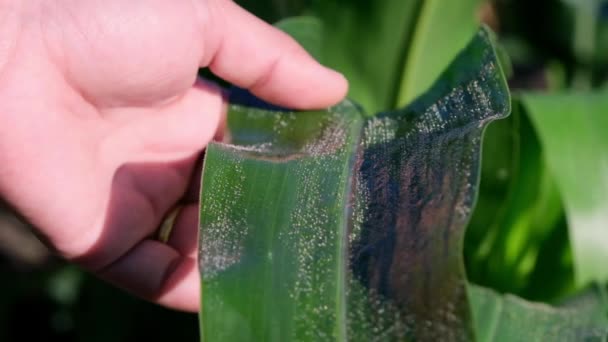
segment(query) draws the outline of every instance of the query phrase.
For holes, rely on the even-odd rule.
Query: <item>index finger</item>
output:
[[[204,55],[201,60],[201,66],[210,68],[212,72],[229,82],[246,89],[265,100],[278,105],[300,109],[310,109],[327,107],[337,103],[345,97],[348,87],[346,79],[340,74],[323,66],[316,61],[294,40],[286,34],[264,22],[246,11],[231,1],[219,0],[217,1],[208,1],[208,15],[205,21],[207,43]]]

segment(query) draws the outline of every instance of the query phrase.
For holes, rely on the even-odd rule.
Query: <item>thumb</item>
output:
[[[205,43],[200,62],[200,67],[207,67],[218,76],[240,87],[245,88],[265,100],[278,105],[300,109],[322,108],[335,104],[345,97],[348,86],[346,79],[340,74],[324,67],[317,62],[293,39],[286,34],[264,22],[246,11],[230,0],[209,1],[197,0],[205,14],[200,16],[205,34]]]

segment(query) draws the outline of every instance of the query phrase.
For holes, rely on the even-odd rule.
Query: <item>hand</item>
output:
[[[225,111],[225,102],[218,87],[196,79],[198,67],[208,67],[217,75],[273,103],[301,109],[330,106],[345,96],[347,85],[343,77],[318,65],[292,39],[256,18],[228,0],[153,0],[147,1],[93,0],[20,1],[0,0],[0,189],[0,195],[34,226],[43,240],[61,256],[79,264],[103,278],[140,296],[173,308],[196,312],[199,306],[199,281],[197,264],[197,211],[198,181],[194,169],[203,148],[216,134]],[[165,215],[179,202],[188,204],[179,214],[167,245],[155,239],[156,232]]]

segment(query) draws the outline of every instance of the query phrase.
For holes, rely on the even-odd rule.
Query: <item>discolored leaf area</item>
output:
[[[510,102],[508,90],[487,30],[482,28],[428,92],[406,108],[367,117],[353,103],[345,102],[326,111],[296,112],[251,107],[252,101],[230,106],[227,134],[223,143],[209,145],[206,155],[201,198],[200,259],[203,295],[201,317],[202,340],[211,341],[365,341],[438,340],[469,341],[474,335],[467,297],[465,274],[462,259],[463,233],[474,202],[478,180],[481,136],[486,123],[508,115]]]
[[[474,202],[479,176],[479,158],[482,129],[492,120],[507,116],[510,104],[508,90],[487,33],[483,29],[428,92],[404,110],[379,114],[368,120],[364,131],[362,161],[359,169],[357,194],[363,208],[360,238],[354,239],[351,264],[355,277],[366,287],[368,299],[377,296],[381,302],[390,303],[399,315],[400,322],[415,321],[402,327],[387,325],[383,331],[391,332],[394,339],[398,340],[409,334],[421,340],[472,340],[465,289],[466,282],[462,259],[462,239]]]
[[[214,144],[209,147],[206,155],[202,198],[200,258],[203,278],[202,335],[207,341],[266,341],[343,339],[345,335],[344,317],[346,308],[344,290],[346,233],[351,171],[363,120],[358,110],[352,104],[345,103],[326,112],[286,113],[232,106],[229,115],[229,145]]]

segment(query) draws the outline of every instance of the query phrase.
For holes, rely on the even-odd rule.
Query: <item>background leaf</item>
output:
[[[608,336],[608,303],[605,288],[595,287],[591,288],[558,307],[553,307],[545,304],[529,302],[512,295],[501,295],[491,290],[471,285],[469,288],[476,328],[477,340],[483,342],[520,341],[604,341]]]
[[[275,24],[276,27],[291,35],[300,45],[304,47],[306,51],[318,60],[322,60],[322,49],[323,23],[317,17],[311,16],[298,16],[281,20]]]
[[[319,36],[320,51],[315,47],[311,52],[323,63],[344,73],[351,84],[349,96],[355,99],[370,113],[404,106],[426,91],[466,44],[479,26],[477,10],[481,0],[469,0],[457,2],[442,2],[438,0],[382,0],[374,1],[350,0],[324,0],[300,4],[301,11],[287,11],[293,13],[312,15],[320,20],[322,32]],[[279,26],[297,35],[300,29],[292,30],[281,22]],[[254,9],[261,5],[244,1],[244,5]],[[288,19],[288,26],[295,25],[298,21],[307,19]],[[303,39],[306,47],[308,39]]]
[[[531,276],[541,269],[554,268],[562,258],[560,253],[568,253],[567,248],[551,247],[558,257],[541,264],[539,258],[544,247],[550,242],[556,231],[562,229],[563,213],[560,195],[552,175],[543,159],[541,146],[531,123],[516,101],[512,115],[507,119],[492,124],[488,129],[484,143],[480,199],[467,231],[465,253],[469,278],[474,282],[504,292],[533,295],[529,298],[550,300],[564,294],[569,289],[564,285],[572,283],[567,281],[550,281],[546,278],[537,280]],[[566,267],[552,273],[557,277],[573,278],[571,270]],[[527,291],[538,287],[544,290],[533,293]],[[551,291],[547,284],[556,285]]]
[[[357,100],[369,114],[383,110],[395,108],[398,88],[412,36],[417,20],[422,0],[384,0],[376,1],[354,0],[331,0],[329,1],[317,1],[311,9],[312,13],[323,21],[323,29],[321,62],[344,73],[350,82],[349,97]]]
[[[321,62],[344,73],[350,81],[350,97],[356,100],[370,113],[402,107],[408,104],[429,88],[475,33],[480,23],[479,8],[483,0],[466,0],[455,2],[448,2],[437,0],[380,0],[376,1],[354,0],[326,0],[322,1],[283,1],[283,15],[308,15],[316,17],[322,25],[319,41],[310,51]],[[277,0],[248,1],[242,0],[242,5],[265,15],[272,20],[284,18],[262,10],[264,2],[269,9]],[[281,22],[278,26],[297,35],[303,30],[288,28]],[[287,26],[298,25],[297,22],[311,20],[289,18]],[[306,47],[309,40],[305,38],[301,41]]]
[[[403,106],[409,103],[429,88],[437,78],[441,72],[466,45],[479,26],[478,9],[482,0],[472,0],[448,1],[442,0],[428,0],[423,2],[417,23],[411,41],[404,68],[401,75],[398,97],[395,106]]]
[[[522,100],[540,137],[548,165],[554,176],[562,196],[567,214],[570,238],[572,245],[576,280],[580,286],[595,280],[602,281],[608,280],[608,268],[606,262],[608,255],[608,137],[605,133],[608,129],[608,118],[605,114],[608,110],[608,96],[604,93],[587,94],[523,94]]]

